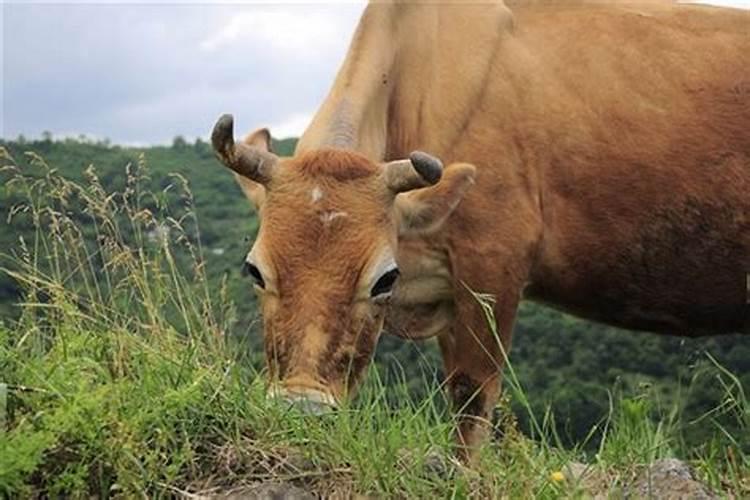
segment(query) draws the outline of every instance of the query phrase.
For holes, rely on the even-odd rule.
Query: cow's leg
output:
[[[513,325],[522,290],[530,281],[534,264],[540,251],[543,231],[540,197],[537,192],[537,179],[526,170],[520,171],[516,163],[509,161],[502,166],[496,166],[496,176],[477,183],[452,216],[449,226],[449,255],[453,288],[454,318],[449,334],[440,341],[445,361],[448,389],[455,408],[458,412],[456,437],[459,456],[468,461],[488,433],[492,410],[500,394],[501,377],[505,356],[509,352]],[[491,328],[482,305],[473,293],[489,294],[496,327]],[[513,146],[508,146],[506,157],[513,157]]]
[[[511,333],[519,298],[518,289],[495,295],[495,303],[490,305],[495,317],[496,328],[490,328],[482,304],[466,289],[457,301],[456,324],[439,338],[446,373],[448,390],[456,416],[457,427],[456,432],[457,456],[468,463],[477,447],[486,439],[490,428],[492,411],[499,397],[501,388],[501,374],[506,354],[510,348]]]

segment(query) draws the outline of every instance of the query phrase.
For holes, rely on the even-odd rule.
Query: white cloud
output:
[[[334,10],[312,11],[303,6],[258,6],[249,11],[233,15],[219,30],[199,43],[202,50],[212,52],[227,46],[242,47],[246,50],[261,51],[280,57],[291,55],[298,57],[325,53],[330,48],[349,44],[346,37],[341,35],[348,30],[342,29],[342,21],[346,21],[346,16],[341,15]]]
[[[680,3],[711,5],[717,6],[732,7],[737,8],[750,9],[750,0],[710,0],[706,1],[694,0],[680,1]]]
[[[273,136],[277,138],[297,137],[301,135],[310,123],[312,121],[313,113],[309,112],[310,113],[296,113],[289,116],[280,122],[272,125],[269,128]]]
[[[188,137],[205,136],[218,115],[227,111],[236,115],[239,130],[247,131],[262,125],[278,124],[277,134],[297,134],[305,128],[299,111],[315,109],[326,94],[343,57],[363,7],[362,3],[344,5],[321,4],[305,5],[245,4],[233,6],[222,4],[182,5],[53,3],[5,3],[0,11],[5,15],[2,38],[15,41],[5,45],[3,110],[0,122],[3,137],[37,136],[45,129],[57,134],[71,130],[111,138],[115,143],[165,143],[178,134]]]

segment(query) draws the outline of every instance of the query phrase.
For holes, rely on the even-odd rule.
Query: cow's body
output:
[[[511,14],[504,5],[372,5],[364,16],[343,69],[319,115],[300,142],[300,150],[341,143],[377,159],[398,158],[420,148],[447,160],[469,161],[478,167],[477,182],[440,235],[399,242],[402,278],[389,321],[391,331],[414,337],[439,335],[447,355],[472,358],[465,362],[480,381],[493,367],[473,368],[485,355],[463,331],[472,326],[479,333],[485,320],[462,284],[497,298],[496,314],[504,339],[508,340],[520,294],[584,316],[630,328],[678,334],[729,333],[748,329],[746,273],[750,271],[750,12],[693,6],[515,6]]]
[[[750,267],[750,12],[706,7],[655,5],[506,6],[501,3],[469,4],[375,4],[366,10],[344,64],[329,95],[299,143],[298,154],[332,146],[361,152],[374,160],[391,160],[421,148],[448,161],[468,161],[478,168],[477,181],[439,233],[398,239],[398,260],[402,274],[387,321],[387,331],[416,338],[438,336],[455,401],[469,416],[485,418],[498,395],[503,353],[487,326],[487,318],[469,289],[494,296],[494,312],[503,343],[508,346],[516,307],[523,296],[584,316],[629,328],[684,335],[730,333],[749,329],[746,280]],[[459,439],[468,444],[477,441],[476,417],[460,421]]]
[[[630,328],[681,334],[727,333],[747,328],[746,272],[750,271],[750,12],[689,6],[516,6],[511,16],[503,5],[433,6],[370,6],[348,57],[362,67],[349,78],[351,83],[368,70],[367,80],[389,81],[367,98],[386,110],[384,136],[364,132],[351,146],[378,158],[400,158],[413,149],[425,149],[446,160],[468,161],[479,167],[478,184],[460,206],[442,238],[404,244],[401,289],[412,289],[404,282],[413,275],[424,280],[424,249],[430,247],[430,278],[411,297],[397,298],[392,329],[416,337],[431,336],[452,325],[456,280],[480,291],[501,295],[525,291],[525,296],[591,318]],[[320,146],[331,119],[316,121],[301,142],[302,149]],[[391,17],[394,32],[415,37],[386,35],[390,46],[382,47],[369,30],[384,29],[378,16]],[[352,106],[340,79],[325,106]],[[395,50],[394,61],[380,62],[387,50]],[[410,272],[408,263],[416,261],[421,269]],[[439,28],[458,22],[446,35]]]

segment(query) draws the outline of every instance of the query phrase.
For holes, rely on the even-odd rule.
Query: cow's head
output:
[[[410,159],[377,164],[356,153],[342,150],[318,150],[287,159],[279,158],[270,151],[270,134],[264,129],[255,132],[240,143],[234,142],[232,117],[224,114],[217,123],[212,134],[212,142],[219,159],[234,172],[244,192],[256,207],[260,218],[260,230],[244,265],[258,295],[263,318],[265,351],[274,394],[312,407],[335,404],[352,391],[372,356],[382,327],[385,313],[399,275],[397,248],[399,236],[434,231],[446,220],[474,179],[474,167],[464,164],[451,165],[443,175],[442,164],[436,159],[423,153],[413,153]]]

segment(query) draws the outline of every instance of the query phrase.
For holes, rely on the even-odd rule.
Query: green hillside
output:
[[[695,461],[710,484],[740,496],[750,490],[750,411],[743,390],[750,386],[750,338],[681,339],[620,330],[580,320],[534,304],[523,304],[517,325],[506,384],[509,396],[498,430],[506,439],[488,448],[485,466],[494,480],[423,481],[400,449],[447,448],[450,423],[440,389],[440,357],[433,342],[415,343],[387,337],[381,340],[367,390],[352,407],[360,409],[336,421],[340,432],[329,433],[325,422],[301,423],[263,400],[257,371],[263,369],[254,297],[239,268],[257,229],[257,220],[229,173],[217,163],[207,143],[176,139],[171,147],[129,148],[79,141],[2,142],[8,154],[2,171],[0,253],[0,383],[1,445],[17,452],[0,456],[0,494],[29,493],[40,487],[52,493],[175,494],[171,487],[199,489],[223,470],[238,478],[248,474],[268,474],[295,449],[315,465],[314,484],[347,484],[345,491],[397,496],[471,492],[555,495],[575,491],[549,480],[549,474],[571,460],[586,460],[622,476],[654,458],[675,455]],[[276,144],[281,155],[292,151],[293,140]],[[506,410],[508,405],[518,421],[518,433]]]

